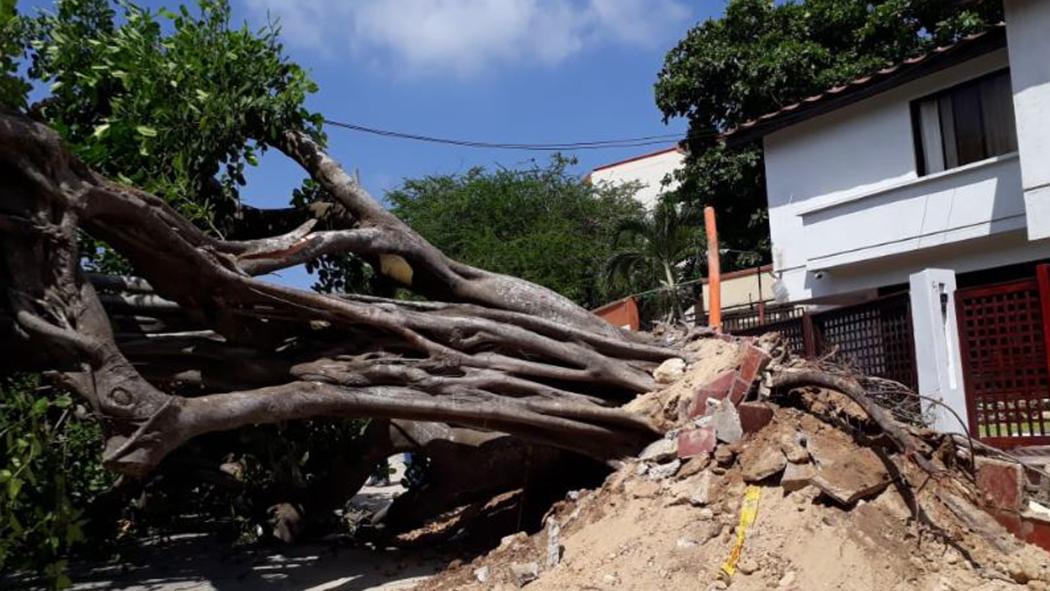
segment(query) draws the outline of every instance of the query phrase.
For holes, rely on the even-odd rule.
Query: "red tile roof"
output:
[[[761,137],[784,127],[847,105],[916,79],[925,75],[1006,46],[1005,23],[1000,22],[981,32],[964,37],[949,45],[938,47],[873,73],[830,88],[821,93],[806,98],[746,122],[722,134],[728,144],[739,144]]]

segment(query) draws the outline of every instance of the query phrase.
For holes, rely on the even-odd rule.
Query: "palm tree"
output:
[[[661,288],[659,293],[664,295],[662,308],[668,311],[672,320],[680,320],[684,314],[682,299],[684,292],[682,284],[689,272],[695,270],[700,254],[702,231],[698,226],[688,224],[677,205],[661,201],[644,218],[628,220],[619,226],[614,244],[617,249],[606,263],[606,277],[610,284],[635,290],[645,290]]]

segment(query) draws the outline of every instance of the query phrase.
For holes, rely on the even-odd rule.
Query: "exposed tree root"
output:
[[[651,424],[612,407],[653,386],[650,370],[678,352],[638,341],[542,287],[451,261],[378,204],[308,137],[290,132],[282,149],[305,167],[352,220],[352,228],[317,230],[314,217],[275,237],[228,241],[207,235],[181,217],[160,198],[97,176],[68,153],[54,132],[17,114],[0,114],[0,243],[4,246],[0,280],[5,296],[0,315],[8,329],[5,347],[25,350],[36,367],[62,370],[63,381],[92,405],[108,436],[104,459],[109,467],[130,474],[145,474],[172,450],[196,435],[246,425],[322,416],[361,416],[446,422],[502,432],[606,460],[632,454],[654,436]],[[395,260],[391,277],[424,295],[439,295],[456,303],[408,302],[365,297],[324,295],[271,284],[253,277],[339,251]],[[138,278],[87,277],[80,269],[76,235],[81,230],[105,241],[134,264]]]

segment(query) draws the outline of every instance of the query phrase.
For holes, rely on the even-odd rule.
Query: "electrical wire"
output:
[[[568,142],[536,143],[489,142],[470,140],[446,138],[387,130],[326,119],[325,124],[335,127],[390,138],[474,148],[519,150],[532,151],[563,151],[607,149],[637,147],[665,144],[672,141],[678,142],[690,137],[682,134],[667,134],[615,139]],[[695,134],[691,137],[716,137],[718,133],[710,132],[709,133]]]

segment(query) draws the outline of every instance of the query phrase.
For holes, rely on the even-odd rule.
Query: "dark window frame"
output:
[[[917,98],[910,100],[910,110],[917,176],[923,177],[928,175],[925,153],[922,136],[921,104],[930,101],[938,100],[943,97],[952,95],[968,87],[979,87],[983,82],[1001,75],[1010,76],[1010,67],[1003,67]],[[982,149],[984,153],[988,154],[988,140],[987,135],[982,133]],[[942,134],[941,141],[942,158],[946,163],[947,157],[945,150],[944,139]],[[945,169],[937,172],[946,172],[973,163],[969,162],[964,164]],[[984,129],[983,109],[979,111],[981,129]],[[978,162],[1003,155],[1003,154],[988,156],[973,162]],[[1005,154],[1016,152],[1016,149]],[[1016,126],[1016,119],[1012,123]]]

